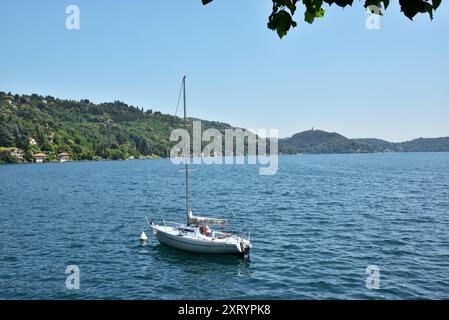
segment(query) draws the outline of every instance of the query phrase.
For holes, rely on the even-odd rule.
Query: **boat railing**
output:
[[[164,226],[170,225],[179,226],[186,225],[181,223],[165,220],[163,220],[164,224]]]
[[[250,241],[251,235],[252,234],[248,231],[244,232],[246,231],[241,231],[238,235],[240,238],[245,239],[249,241]]]

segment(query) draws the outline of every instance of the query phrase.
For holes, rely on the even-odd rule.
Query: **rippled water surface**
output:
[[[302,299],[376,299],[449,298],[449,153],[406,154],[326,155],[285,156],[280,158],[279,173],[274,176],[259,176],[257,166],[194,166],[191,174],[192,206],[197,214],[231,218],[233,230],[250,231],[254,248],[249,259],[241,260],[235,257],[202,256],[184,253],[162,246],[151,236],[148,245],[139,244],[138,237],[145,225],[144,216],[179,221],[184,219],[183,172],[167,160],[17,165],[0,166],[0,299],[259,299],[263,298]],[[67,265],[76,265],[80,268],[81,286],[79,290],[67,291],[65,270]],[[365,286],[367,265],[377,265],[380,269],[380,290],[368,290]]]

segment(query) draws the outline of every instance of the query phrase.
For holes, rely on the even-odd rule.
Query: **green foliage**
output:
[[[300,0],[272,0],[273,4],[272,12],[268,19],[267,27],[277,33],[280,38],[284,37],[290,29],[297,26],[297,22],[293,20],[297,7],[297,2]],[[428,13],[432,20],[434,12],[441,4],[441,0],[399,0],[400,7],[405,16],[412,20],[415,15],[419,13]],[[322,6],[323,6],[323,1],[329,5],[335,4],[341,7],[351,6],[353,4],[353,0],[301,0],[305,8],[304,15],[304,20],[309,23],[313,23],[316,18],[320,18],[324,16],[325,11]],[[364,7],[376,6],[380,9],[372,13],[382,14],[382,7],[386,10],[390,3],[390,0],[365,0]],[[206,5],[214,0],[202,0],[203,5]]]
[[[4,164],[5,163],[16,163],[17,161],[17,159],[10,154],[10,151],[6,150],[0,150],[0,163]]]
[[[320,18],[324,16],[324,10],[322,7],[323,1],[321,0],[316,1],[314,0],[303,0],[303,4],[305,5],[306,9],[304,16],[305,16],[304,20],[309,23],[312,24],[315,18]]]
[[[171,130],[184,127],[183,119],[150,110],[145,112],[138,108],[119,101],[108,103],[94,104],[85,98],[80,101],[63,100],[48,96],[44,97],[36,94],[19,96],[0,92],[0,147],[17,147],[25,151],[25,159],[31,162],[33,153],[45,152],[50,160],[57,158],[57,153],[68,152],[73,160],[110,159],[127,159],[131,156],[136,157],[165,157],[169,155],[169,150],[173,144],[169,141]],[[222,131],[232,127],[224,123],[216,122],[202,121],[203,129],[214,128]],[[33,147],[29,145],[29,138],[35,139],[38,145]],[[189,119],[188,128],[192,127],[191,123],[193,119]]]
[[[0,146],[11,146],[13,145],[14,139],[11,128],[9,126],[6,122],[4,126],[0,126]]]
[[[273,1],[273,9],[272,13],[269,17],[269,20],[267,26],[268,28],[277,32],[280,38],[286,35],[290,28],[297,26],[297,23],[292,18],[296,10],[296,4],[297,0],[282,0],[278,1]]]

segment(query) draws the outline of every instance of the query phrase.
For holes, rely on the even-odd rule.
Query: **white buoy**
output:
[[[147,241],[148,239],[148,238],[143,230],[142,232],[139,239],[141,241]]]

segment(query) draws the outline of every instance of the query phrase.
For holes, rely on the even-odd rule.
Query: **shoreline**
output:
[[[119,162],[134,161],[157,160],[169,160],[170,158],[159,157],[151,157],[132,159],[108,159],[86,160],[72,160],[60,162],[61,161],[46,161],[41,163],[31,162],[4,163],[0,162],[0,166],[9,165],[19,165],[42,164],[52,164],[75,163],[80,163],[103,162]],[[288,154],[279,154],[279,156],[296,156],[300,157],[305,156],[313,156],[352,155],[369,155],[392,154],[433,154],[438,153],[440,154],[445,153],[449,153],[449,151],[411,151],[409,152],[405,151],[400,152],[372,152],[340,153],[310,153]]]
[[[153,160],[167,159],[169,158],[157,157],[146,157],[148,158],[136,159],[106,159],[84,160],[80,160],[58,161],[56,160],[40,162],[41,163],[31,162],[26,161],[18,162],[4,163],[0,162],[0,166],[5,165],[14,165],[45,164],[54,164],[75,163],[81,163],[100,162],[104,162],[108,161],[115,162],[132,161],[136,161]]]

